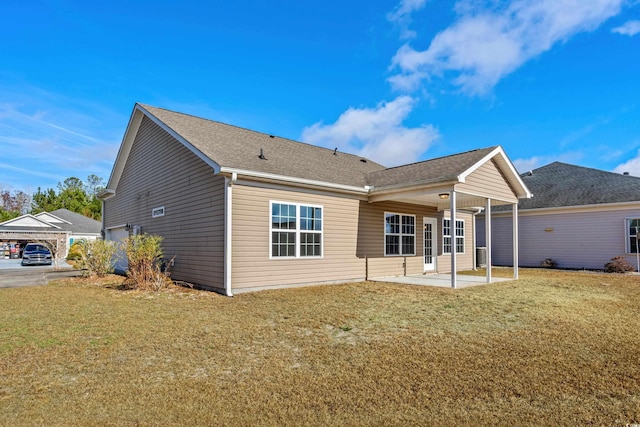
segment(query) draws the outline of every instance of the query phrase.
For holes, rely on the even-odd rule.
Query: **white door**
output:
[[[424,272],[430,272],[435,271],[436,265],[436,219],[424,217],[423,220],[423,233],[424,249],[423,254],[424,268]]]
[[[108,229],[106,235],[106,240],[114,241],[119,245],[121,241],[125,238],[129,237],[129,231],[124,227],[117,227],[119,228]],[[124,272],[128,269],[128,264],[126,255],[122,249],[119,246],[114,262],[114,267],[116,271],[120,272]]]

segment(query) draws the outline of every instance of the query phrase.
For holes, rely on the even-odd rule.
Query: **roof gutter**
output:
[[[367,194],[370,189],[366,186],[361,187],[327,182],[280,175],[246,170],[224,167],[220,167],[220,174],[228,176],[245,177],[252,178],[263,181],[275,182],[292,184],[296,184],[300,186],[316,188],[323,188],[346,193]]]

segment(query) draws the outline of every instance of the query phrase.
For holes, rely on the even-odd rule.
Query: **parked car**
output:
[[[52,265],[52,256],[50,250],[45,246],[41,244],[35,243],[28,243],[24,249],[21,264],[22,266],[29,265]]]

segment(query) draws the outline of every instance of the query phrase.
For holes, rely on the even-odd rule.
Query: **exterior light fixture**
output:
[[[449,197],[449,193],[440,193],[439,196],[440,199],[447,200]]]

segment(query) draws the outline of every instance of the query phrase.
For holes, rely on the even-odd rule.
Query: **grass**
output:
[[[618,425],[640,423],[640,277],[541,270],[520,270],[520,280],[458,290],[370,282],[261,292],[227,298],[212,293],[183,289],[157,293],[117,290],[116,277],[106,278],[112,285],[100,286],[74,278],[44,287],[0,289],[0,425],[361,425],[573,425],[577,424]]]

